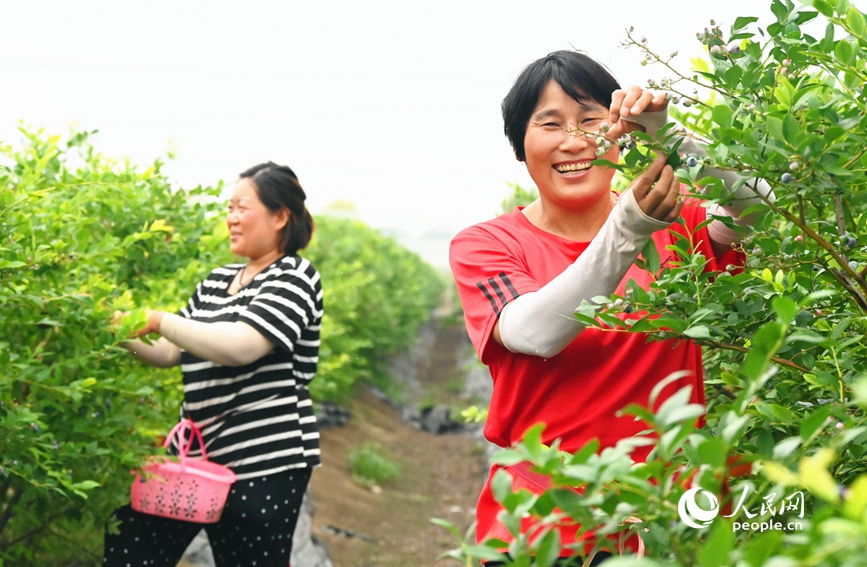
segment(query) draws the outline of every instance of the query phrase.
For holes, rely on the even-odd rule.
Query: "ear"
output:
[[[276,223],[275,226],[278,231],[282,230],[288,222],[291,214],[287,207],[284,207],[277,211],[274,215]]]

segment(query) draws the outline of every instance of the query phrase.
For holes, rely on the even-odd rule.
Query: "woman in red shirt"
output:
[[[618,146],[598,147],[596,137],[583,134],[609,128],[606,135],[611,141],[638,129],[653,135],[667,120],[667,98],[632,87],[624,91],[602,65],[578,51],[557,51],[529,65],[518,78],[502,104],[506,132],[518,160],[524,162],[539,191],[539,198],[529,205],[463,230],[451,243],[450,262],[462,303],[469,335],[482,360],[490,369],[494,386],[484,435],[502,448],[518,442],[529,427],[544,421],[544,443],[559,439],[564,450],[573,452],[595,437],[603,449],[646,428],[642,423],[615,414],[630,403],[647,405],[650,392],[659,381],[676,371],[687,371],[687,376],[666,388],[658,403],[680,388],[691,383],[694,403],[704,403],[700,348],[688,341],[663,341],[647,344],[640,334],[608,333],[586,328],[572,315],[584,299],[624,292],[629,279],[647,288],[653,277],[632,263],[648,241],[653,240],[664,264],[671,256],[672,231],[690,232],[697,249],[708,258],[708,270],[742,262],[730,246],[739,236],[719,220],[699,229],[709,213],[698,201],[684,198],[672,168],[663,154],[620,195],[610,190],[614,169],[590,163],[599,158],[617,162]],[[496,517],[501,509],[487,484],[477,506],[477,540],[492,538],[511,539]],[[546,479],[523,465],[509,467],[515,489],[523,487],[538,493],[547,488]],[[712,210],[746,224],[740,213],[760,199],[748,186],[731,207]],[[562,528],[564,545],[575,541],[576,526]],[[646,459],[646,451],[635,451],[633,459]],[[730,182],[720,171],[704,171]],[[600,552],[593,564],[609,556]],[[671,222],[682,216],[685,226]],[[574,552],[564,548],[564,557]]]

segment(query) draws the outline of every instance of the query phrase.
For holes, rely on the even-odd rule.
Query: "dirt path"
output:
[[[458,434],[437,436],[417,430],[402,420],[398,411],[385,402],[364,391],[349,405],[353,417],[342,427],[323,431],[321,444],[323,465],[314,472],[311,485],[314,502],[313,532],[326,544],[335,567],[393,567],[411,565],[425,566],[457,564],[450,560],[436,561],[437,555],[457,545],[449,533],[428,521],[432,517],[447,519],[464,531],[472,523],[475,502],[484,480],[486,465],[484,445],[470,435]],[[462,329],[452,324],[436,330],[436,343],[428,356],[418,361],[418,378],[422,385],[421,395],[426,401],[438,403],[456,395],[455,388],[443,386],[454,382],[460,359],[461,345],[465,345]],[[363,487],[350,475],[347,454],[351,448],[359,446],[368,439],[380,444],[402,468],[399,477],[377,490]],[[346,536],[347,531],[357,535]]]

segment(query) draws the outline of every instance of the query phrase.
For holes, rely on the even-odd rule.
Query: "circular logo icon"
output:
[[[681,519],[684,523],[693,528],[702,528],[708,526],[719,513],[719,505],[718,500],[715,495],[700,488],[692,488],[684,493],[681,497],[678,503],[678,512]],[[710,509],[707,510],[699,506],[696,500],[698,494],[703,494],[706,499],[710,502]]]

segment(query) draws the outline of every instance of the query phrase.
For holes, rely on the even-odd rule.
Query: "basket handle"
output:
[[[163,446],[167,448],[171,443],[176,434],[178,438],[178,452],[180,461],[183,465],[189,451],[189,444],[185,444],[186,430],[189,429],[191,433],[191,441],[193,435],[198,439],[203,459],[207,461],[207,453],[201,432],[195,422],[187,418],[183,418],[174,426],[166,438]]]

